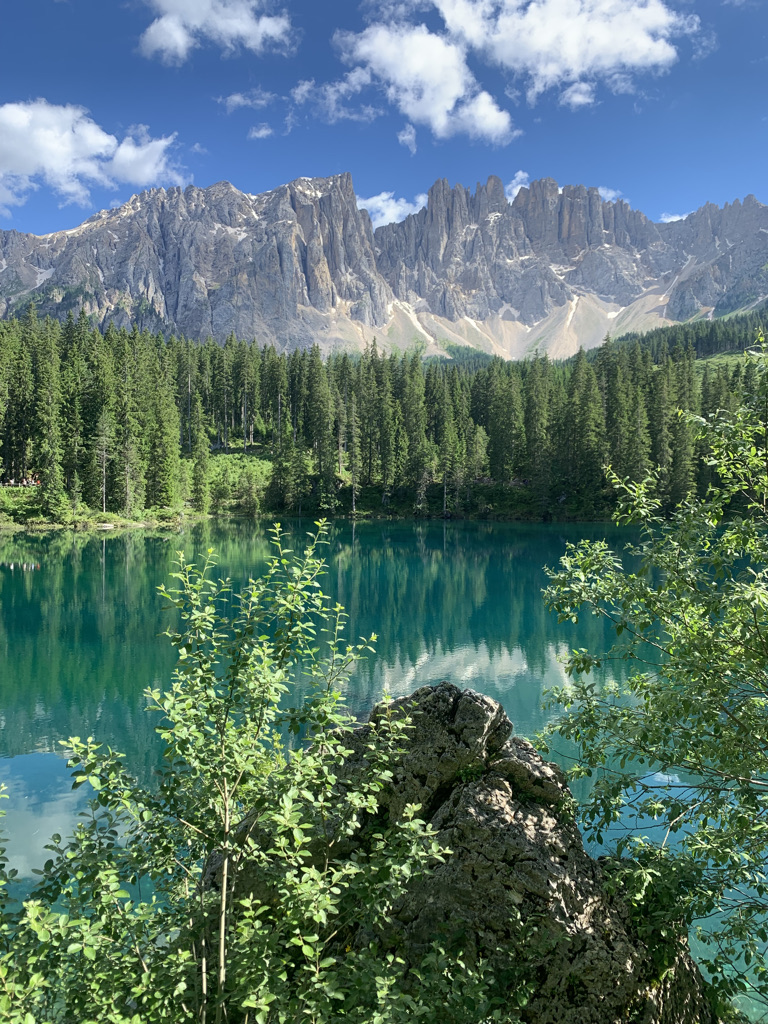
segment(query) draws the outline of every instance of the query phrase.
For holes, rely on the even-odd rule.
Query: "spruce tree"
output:
[[[34,381],[29,331],[19,334],[17,342],[13,347],[9,362],[7,392],[7,404],[5,416],[5,436],[3,450],[7,478],[20,483],[28,477],[34,427],[35,406],[34,399]]]
[[[381,361],[378,356],[376,341],[364,351],[358,367],[357,388],[357,410],[359,419],[362,468],[366,484],[371,485],[374,481],[379,465],[379,454],[381,423],[381,411],[378,381],[378,374]]]
[[[601,399],[594,370],[587,361],[584,351],[580,349],[575,362],[568,388],[568,398],[564,421],[567,466],[568,470],[567,485],[572,498],[572,510],[580,515],[592,515],[600,510],[604,479],[604,464],[606,455],[605,424]]]
[[[357,401],[353,392],[350,401],[350,406],[347,421],[347,450],[348,466],[351,478],[352,514],[356,515],[356,504],[360,489],[361,463],[360,438],[360,424],[357,409]]]
[[[105,407],[100,413],[91,442],[91,485],[95,483],[98,487],[98,495],[99,507],[103,513],[107,511],[109,487],[109,471],[114,455],[114,422],[110,410]]]
[[[307,421],[308,439],[314,452],[319,483],[321,509],[332,511],[336,504],[335,469],[334,463],[335,447],[332,431],[332,412],[331,395],[326,371],[318,346],[314,345],[310,353],[307,375]]]
[[[402,402],[403,427],[408,441],[408,461],[406,471],[407,481],[417,491],[416,508],[420,511],[423,507],[431,462],[431,449],[426,436],[425,382],[420,357],[417,352],[409,357],[403,357],[404,387]]]
[[[526,447],[526,460],[524,474],[529,482],[529,486],[540,510],[545,513],[548,507],[551,478],[550,415],[550,397],[549,364],[547,358],[535,358],[529,367],[525,382],[525,397],[524,420]]]
[[[41,487],[41,502],[44,513],[50,518],[60,521],[67,516],[68,508],[62,469],[61,416],[61,392],[59,346],[60,329],[57,322],[47,318],[39,331],[39,339],[35,350],[37,365],[37,400],[36,405],[37,463]]]
[[[83,493],[88,506],[105,510],[119,507],[111,474],[115,446],[116,428],[115,418],[116,390],[113,347],[116,332],[110,327],[105,334],[95,331],[91,336],[88,354],[87,392],[84,399],[84,433],[87,447],[83,485]]]
[[[89,345],[90,325],[85,312],[82,308],[76,322],[70,309],[62,336],[61,390],[62,394],[62,467],[71,506],[76,511],[81,501],[83,480],[87,472],[87,452],[85,432],[84,406],[89,388],[89,371],[86,358]]]
[[[174,506],[178,500],[179,472],[179,415],[170,385],[162,375],[158,381],[149,440],[150,444],[149,462],[147,474],[147,501],[149,506],[160,508],[169,508]]]
[[[491,383],[489,390],[490,405],[488,430],[491,476],[500,483],[509,483],[524,464],[526,451],[524,418],[519,377],[515,371],[506,372],[506,368],[498,373]]]
[[[671,433],[671,411],[669,397],[668,374],[666,367],[661,367],[652,375],[650,393],[650,420],[653,427],[651,438],[650,459],[655,468],[654,477],[657,482],[658,494],[666,503],[669,493],[669,480],[672,460]]]
[[[146,348],[135,326],[130,335],[123,329],[118,332],[115,349],[115,465],[114,470],[116,497],[120,511],[127,516],[139,514],[144,507],[145,495],[145,469],[143,453],[138,386],[139,367]]]
[[[304,441],[299,437],[289,450],[289,488],[287,496],[287,507],[301,516],[303,502],[310,491],[310,480],[308,466],[308,457]]]
[[[203,514],[207,514],[210,508],[210,482],[209,477],[210,445],[200,396],[198,393],[192,411],[193,451],[192,500],[194,509]]]
[[[439,465],[443,484],[443,504],[442,513],[445,518],[448,512],[448,487],[457,489],[457,482],[460,478],[461,464],[459,453],[459,441],[453,414],[453,404],[446,379],[444,377],[435,393],[436,403],[436,423]]]

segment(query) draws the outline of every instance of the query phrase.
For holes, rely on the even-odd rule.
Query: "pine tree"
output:
[[[360,438],[360,424],[357,409],[357,401],[353,392],[350,401],[349,413],[347,420],[347,453],[349,470],[351,477],[352,514],[356,515],[356,504],[360,489],[361,463]]]
[[[85,312],[82,308],[76,322],[70,309],[63,332],[62,345],[61,387],[62,395],[62,466],[66,486],[73,509],[77,511],[82,495],[82,482],[87,472],[87,452],[85,435],[84,406],[89,388],[89,372],[86,356],[89,346],[90,326]]]
[[[86,446],[85,472],[83,483],[83,491],[86,502],[90,507],[104,511],[120,506],[115,497],[111,472],[114,455],[116,428],[114,415],[116,395],[113,347],[116,333],[111,326],[105,334],[93,332],[88,352],[88,389],[84,399],[83,417]]]
[[[35,350],[37,365],[36,435],[38,439],[37,464],[40,476],[42,508],[47,516],[59,522],[66,517],[68,509],[62,469],[61,416],[61,398],[59,344],[60,331],[58,323],[47,317],[39,333],[39,340]]]
[[[138,388],[139,367],[146,349],[135,326],[130,335],[123,329],[118,332],[115,349],[115,368],[116,388],[114,412],[115,420],[115,463],[114,470],[116,497],[120,511],[127,516],[139,514],[144,507],[146,482]]]
[[[669,399],[668,374],[667,367],[663,366],[656,370],[651,380],[650,397],[650,421],[653,425],[651,437],[650,459],[655,468],[655,476],[660,497],[667,498],[669,493],[669,478],[672,459],[671,436],[671,411]]]
[[[109,410],[105,407],[100,414],[91,443],[92,471],[92,481],[94,468],[97,473],[95,480],[99,488],[100,509],[103,513],[107,510],[109,482],[108,472],[114,455],[114,422]]]
[[[601,399],[594,370],[587,361],[584,351],[580,349],[575,362],[568,388],[568,397],[564,420],[568,487],[571,493],[574,511],[583,515],[590,515],[599,510],[604,482],[604,465],[606,453],[605,424]]]
[[[508,372],[503,368],[492,380],[489,390],[490,403],[488,436],[491,476],[500,483],[509,483],[524,463],[526,454],[525,429],[519,377],[516,372]]]
[[[303,440],[299,437],[289,450],[289,487],[286,504],[289,509],[295,510],[300,517],[302,513],[302,505],[304,500],[310,492],[310,480],[308,466],[308,457]]]
[[[436,427],[439,465],[443,484],[443,504],[442,513],[445,518],[448,513],[448,487],[459,489],[457,483],[460,479],[461,461],[459,454],[459,441],[453,414],[453,404],[446,379],[444,377],[439,388],[435,388],[436,408]]]
[[[209,476],[210,446],[200,394],[195,397],[192,413],[193,451],[192,496],[194,510],[206,515],[210,507],[210,483]]]
[[[526,460],[524,474],[528,480],[531,491],[543,513],[547,511],[551,478],[550,416],[549,364],[547,358],[537,358],[531,363],[525,381],[525,401],[524,422],[526,446]]]
[[[356,384],[358,417],[359,417],[362,470],[366,484],[370,486],[374,481],[380,462],[379,451],[381,424],[381,412],[378,379],[381,361],[378,356],[375,339],[373,344],[365,350],[358,366],[358,375]]]
[[[150,506],[160,508],[169,508],[174,506],[178,499],[179,471],[179,415],[171,387],[163,374],[159,374],[149,439],[150,449],[147,477],[147,501]]]
[[[5,436],[3,450],[7,478],[22,482],[29,474],[35,415],[34,382],[32,359],[33,336],[28,323],[21,331],[11,356],[8,377],[7,405],[5,416]]]
[[[332,511],[336,504],[335,469],[334,464],[335,448],[332,430],[332,412],[331,395],[326,371],[318,346],[314,345],[310,353],[307,375],[307,425],[308,439],[314,452],[319,482],[321,509]]]
[[[624,346],[619,351],[608,338],[599,353],[598,368],[601,378],[603,396],[607,450],[607,457],[614,472],[622,479],[629,475],[630,451],[632,429],[629,394],[632,388],[628,363]]]
[[[403,425],[408,442],[408,461],[406,471],[407,482],[417,491],[416,507],[420,512],[423,508],[431,464],[431,449],[426,436],[425,384],[420,357],[417,352],[410,357],[403,357],[404,385],[402,404]]]

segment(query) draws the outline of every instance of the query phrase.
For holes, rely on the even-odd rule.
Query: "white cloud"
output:
[[[573,110],[586,106],[592,106],[595,102],[595,86],[590,83],[580,81],[572,84],[563,90],[559,98],[560,104],[569,107]]]
[[[462,133],[487,142],[505,143],[516,137],[510,116],[482,86],[469,66],[469,58],[502,68],[512,79],[505,92],[516,103],[518,83],[525,88],[530,103],[548,89],[558,89],[560,103],[574,110],[595,104],[601,83],[615,93],[634,93],[637,75],[665,73],[678,59],[677,41],[687,36],[701,49],[705,34],[696,15],[677,12],[663,0],[383,0],[383,6],[368,4],[371,21],[362,33],[338,32],[335,38],[346,62],[367,69],[392,103],[414,125],[427,125],[438,139]],[[421,17],[437,11],[443,25],[427,27]]]
[[[610,74],[606,80],[610,91],[615,94],[625,94],[629,95],[634,94],[637,90],[635,84],[630,75],[620,72],[614,74]]]
[[[356,107],[349,106],[346,101],[356,96],[371,84],[372,76],[369,69],[362,67],[355,67],[339,81],[316,85],[314,79],[301,81],[291,90],[291,98],[297,106],[311,104],[317,114],[327,123],[332,124],[342,120],[371,121],[381,112],[369,104]]]
[[[489,93],[481,90],[467,64],[464,45],[432,32],[424,25],[397,25],[376,23],[369,26],[361,33],[337,33],[336,40],[346,61],[363,66],[384,88],[388,98],[412,124],[427,124],[438,138],[448,138],[460,132],[493,143],[505,143],[515,136],[510,115],[499,107]]]
[[[357,205],[359,209],[366,209],[370,215],[374,228],[387,224],[401,221],[409,215],[417,212],[427,204],[427,195],[422,193],[416,196],[413,203],[403,198],[395,198],[394,192],[382,192],[377,195],[369,198],[357,197]]]
[[[224,104],[228,114],[240,108],[262,109],[267,106],[277,98],[275,94],[267,91],[259,87],[246,93],[233,93],[226,97],[219,97],[217,101]]]
[[[511,181],[505,187],[505,195],[510,202],[516,197],[521,188],[527,187],[530,181],[530,175],[526,172],[522,170],[518,170]]]
[[[267,138],[273,134],[273,128],[267,123],[262,123],[251,128],[248,133],[248,139],[257,140]]]
[[[216,44],[226,53],[231,53],[241,46],[257,54],[270,47],[286,47],[290,45],[292,32],[290,20],[286,13],[271,14],[263,13],[264,4],[259,0],[145,0],[146,4],[158,15],[141,36],[139,49],[146,57],[158,57],[166,63],[181,64],[188,58],[192,50],[206,41]]]
[[[291,91],[291,97],[298,106],[308,102],[316,88],[316,84],[314,79],[300,81]]]
[[[628,76],[634,73],[667,70],[678,58],[672,40],[681,36],[699,34],[701,24],[696,16],[679,14],[660,0],[433,0],[450,32],[504,68],[529,78],[529,97],[534,98],[546,89],[597,77],[608,79],[618,74],[620,89],[626,90]]]
[[[23,204],[29,191],[44,184],[60,195],[66,203],[75,202],[85,206],[90,200],[90,186],[116,187],[120,182],[143,187],[160,183],[183,184],[186,180],[171,159],[170,152],[176,135],[152,139],[145,125],[131,127],[121,142],[94,122],[81,106],[51,104],[42,98],[33,101],[0,105],[0,213],[8,215],[10,206]]]
[[[634,92],[634,74],[667,71],[679,57],[674,41],[685,36],[693,36],[695,45],[702,46],[703,33],[698,16],[676,12],[662,0],[430,0],[413,0],[397,5],[401,22],[432,5],[441,15],[446,32],[433,37],[465,52],[469,51],[525,80],[529,100],[533,101],[545,90],[556,87],[565,90],[561,101],[575,108],[594,101],[595,81],[603,80],[612,91],[621,93]],[[371,25],[364,36],[383,26]]]
[[[691,210],[687,213],[683,214],[676,214],[665,212],[661,214],[660,219],[661,223],[669,223],[683,220],[690,215]]]
[[[409,150],[412,156],[417,152],[416,136],[416,130],[412,124],[408,123],[397,135],[398,142]]]
[[[621,198],[623,194],[621,190],[614,189],[606,186],[598,186],[598,191],[602,199],[606,202],[614,202]]]
[[[191,147],[192,152],[198,155],[208,155],[208,151],[200,142],[195,142]]]

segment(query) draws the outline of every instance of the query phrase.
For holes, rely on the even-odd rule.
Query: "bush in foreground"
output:
[[[292,556],[275,528],[276,554],[262,577],[234,596],[228,583],[211,580],[211,556],[202,568],[180,562],[176,588],[161,591],[180,616],[181,628],[168,634],[180,654],[171,689],[147,691],[166,750],[155,788],[143,790],[127,771],[122,756],[89,740],[71,739],[74,786],[89,785],[95,794],[72,840],[54,837],[40,883],[21,908],[9,901],[6,887],[13,874],[3,860],[0,881],[0,1019],[17,1024],[149,1024],[153,1022],[352,1022],[386,1024],[439,1017],[445,1024],[514,1019],[493,1005],[480,964],[471,969],[435,948],[420,965],[378,951],[376,935],[405,886],[443,855],[436,839],[411,805],[394,825],[380,823],[377,796],[386,784],[408,721],[384,714],[371,734],[364,771],[350,787],[339,779],[352,720],[344,711],[339,688],[373,639],[350,646],[340,638],[345,613],[322,593],[319,580],[323,564],[316,552],[325,532],[322,524],[302,556]],[[290,688],[299,684],[308,696],[298,707],[281,710]],[[288,749],[289,736],[301,738],[295,749]]]
[[[616,844],[613,881],[633,906],[641,930],[662,940],[666,930],[700,924],[701,958],[726,1006],[735,996],[768,1006],[768,564],[768,366],[765,348],[751,355],[757,385],[754,399],[735,413],[697,421],[715,483],[704,498],[683,500],[669,519],[664,516],[658,472],[640,485],[614,480],[623,497],[616,521],[641,525],[641,542],[630,547],[637,568],[631,572],[605,542],[584,542],[568,550],[547,591],[548,602],[562,620],[576,621],[585,611],[608,619],[615,626],[616,643],[607,653],[574,650],[567,666],[575,681],[555,696],[567,711],[553,729],[578,745],[577,775],[591,776],[594,786],[582,817],[589,837]],[[590,669],[620,659],[636,667],[624,687],[596,685],[589,676]]]

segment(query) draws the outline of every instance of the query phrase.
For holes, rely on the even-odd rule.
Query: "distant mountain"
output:
[[[231,333],[288,348],[319,342],[323,348],[361,346],[375,336],[386,346],[424,345],[437,352],[448,342],[517,358],[537,349],[560,357],[599,344],[604,336],[753,307],[768,295],[768,208],[751,196],[720,209],[709,203],[681,221],[658,225],[624,202],[603,202],[596,188],[557,185],[551,178],[534,182],[508,202],[501,180],[493,175],[473,192],[440,179],[430,190],[427,207],[402,221],[373,230],[367,211],[359,210],[350,174],[300,179],[260,195],[244,194],[225,181],[207,188],[155,189],[137,195],[120,208],[98,213],[74,229],[41,236],[0,230],[0,316],[11,316],[34,298],[41,313],[62,317],[83,305],[100,325],[137,323],[143,328],[222,340]]]

